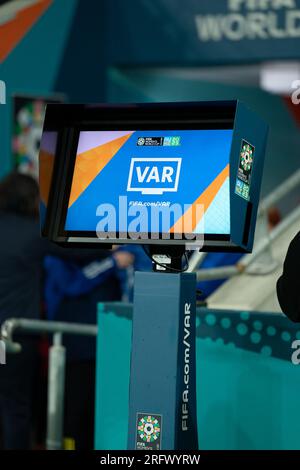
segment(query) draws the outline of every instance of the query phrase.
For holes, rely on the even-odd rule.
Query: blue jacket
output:
[[[100,261],[95,260],[83,266],[81,266],[76,263],[70,261],[66,261],[54,256],[47,256],[44,261],[44,267],[46,272],[45,287],[45,299],[47,307],[47,316],[49,320],[54,320],[57,309],[64,298],[69,297],[76,297],[88,293],[111,276],[116,274],[116,264],[112,256]]]

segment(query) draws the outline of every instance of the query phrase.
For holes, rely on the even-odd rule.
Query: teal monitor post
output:
[[[198,448],[196,400],[196,367],[195,344],[196,314],[196,274],[173,272],[136,272],[134,300],[129,402],[128,443],[128,449],[151,451],[174,449],[183,450],[194,450]]]

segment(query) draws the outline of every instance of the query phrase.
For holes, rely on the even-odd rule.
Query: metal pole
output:
[[[239,274],[239,272],[236,266],[236,265],[232,266],[225,266],[217,268],[212,268],[202,269],[197,272],[197,281],[203,281],[210,280],[223,279],[235,276],[235,275]]]
[[[46,446],[48,450],[58,450],[62,449],[63,439],[63,429],[64,399],[65,377],[65,371],[66,353],[65,348],[62,344],[62,333],[55,333],[53,339],[53,344],[49,352],[48,386],[47,424],[47,431]]]
[[[241,261],[241,265],[245,267],[245,268],[249,266],[261,255],[268,246],[280,236],[293,224],[300,219],[300,206],[291,213],[277,226],[268,234],[268,236],[261,240],[253,253],[245,255]]]
[[[293,190],[300,185],[300,170],[297,170],[293,175],[286,180],[275,190],[269,195],[263,199],[259,206],[258,213],[258,217],[264,216],[267,210],[279,201]],[[188,272],[192,272],[197,271],[197,269],[204,259],[206,253],[199,252],[195,252],[192,256],[190,260]],[[197,273],[197,279],[219,279],[219,277],[213,277],[217,274],[215,272],[207,275],[212,277],[203,278],[199,271]],[[238,274],[240,271],[236,270],[233,274]],[[227,275],[227,272],[223,273]],[[205,271],[204,274],[205,277]]]
[[[280,236],[283,234],[286,229],[298,220],[300,220],[300,206],[288,216],[263,239],[258,244],[255,250],[252,254],[248,254],[243,257],[237,265],[233,266],[226,266],[218,268],[212,268],[199,270],[197,273],[197,280],[212,280],[232,277],[246,271],[254,262],[268,247],[273,242]],[[256,274],[264,274],[266,275],[271,273],[277,265],[266,266],[263,272],[261,270]]]
[[[20,318],[9,318],[1,326],[1,333],[0,335],[7,345],[7,352],[21,352],[21,346],[17,343],[13,341],[13,335],[16,330],[39,334],[43,332],[54,333],[58,332],[66,334],[73,334],[87,336],[97,336],[98,327],[96,325],[82,324],[58,322],[39,320],[35,320]]]
[[[3,337],[7,338],[11,337],[13,333],[16,329],[33,333],[38,333],[45,332],[54,333],[59,332],[69,334],[75,334],[91,336],[97,336],[97,326],[95,325],[72,323],[58,322],[54,321],[34,320],[22,318],[12,318],[7,320],[2,324],[1,331]]]
[[[300,170],[298,170],[286,180],[275,190],[269,195],[263,199],[259,207],[258,215],[260,215],[279,201],[298,186],[300,186]]]
[[[40,320],[33,320],[21,318],[9,318],[1,326],[1,333],[0,338],[2,338],[8,352],[21,352],[21,345],[13,341],[13,335],[15,330],[38,334],[44,332],[54,333],[53,338],[53,344],[49,351],[48,388],[47,421],[47,431],[46,446],[48,450],[57,450],[62,449],[63,439],[64,398],[65,376],[66,350],[62,343],[62,334],[73,334],[87,336],[97,336],[98,328],[96,325],[56,322],[51,322]]]
[[[187,271],[188,272],[194,272],[200,267],[204,260],[207,254],[206,252],[199,252],[195,251],[189,260],[189,267]]]

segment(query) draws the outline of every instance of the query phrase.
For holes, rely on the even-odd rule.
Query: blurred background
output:
[[[0,0],[0,178],[4,177],[14,170],[38,178],[38,155],[46,102],[78,103],[99,102],[116,103],[127,102],[188,101],[239,99],[264,119],[270,126],[261,198],[263,202],[258,225],[256,245],[260,250],[254,261],[244,260],[244,265],[250,267],[242,276],[236,276],[237,270],[217,275],[213,272],[200,270],[237,264],[238,259],[214,258],[207,261],[196,258],[193,265],[198,271],[199,288],[205,295],[201,298],[212,311],[198,311],[197,336],[207,356],[217,371],[215,351],[201,339],[220,340],[218,348],[234,344],[251,355],[226,358],[242,370],[239,375],[232,377],[233,390],[223,390],[216,403],[211,403],[211,388],[219,391],[207,365],[206,399],[210,403],[206,416],[202,410],[198,418],[208,431],[202,438],[205,448],[256,448],[268,445],[274,448],[300,448],[295,437],[285,437],[299,435],[300,429],[293,427],[287,418],[280,432],[281,415],[266,442],[266,430],[274,413],[281,399],[278,394],[272,395],[271,390],[280,384],[282,395],[292,403],[297,401],[296,395],[290,398],[288,389],[283,393],[283,375],[291,374],[291,384],[296,374],[290,368],[290,350],[287,342],[300,335],[281,315],[276,297],[275,286],[289,242],[299,229],[300,175],[300,0],[78,0]],[[45,447],[47,367],[44,363],[34,393],[43,398],[35,412],[36,420],[31,445]],[[118,442],[112,423],[113,410],[99,415],[97,420],[106,423],[105,435],[97,428],[96,448],[126,445],[125,429]],[[243,377],[249,377],[254,351],[264,362],[266,350],[269,363],[262,362],[257,374],[251,375],[253,391],[262,390],[250,419],[247,413],[248,394]],[[95,366],[95,352],[87,353],[89,346],[85,345],[83,357],[76,357],[76,370],[79,361],[89,361],[88,367],[83,367],[80,376],[74,379],[74,370],[69,368],[69,387],[76,388]],[[239,424],[226,418],[237,404],[232,403],[232,394],[239,387],[241,412],[249,427],[240,434]],[[106,300],[132,300],[127,288],[120,293],[117,286],[110,297],[99,296],[89,304],[94,310],[89,322],[96,323],[96,304]],[[139,255],[125,252],[116,254],[117,267],[128,275]],[[210,424],[217,419],[219,428],[225,423],[231,429],[215,442]],[[65,442],[72,448],[76,439],[84,449],[92,445],[93,435],[87,442],[80,436]],[[261,434],[254,431],[262,405],[265,409]],[[83,415],[89,414],[88,422],[79,423],[79,427],[93,427],[93,411],[84,409]],[[45,340],[40,348],[41,362],[47,361]],[[78,310],[78,299],[73,299],[68,311]],[[221,327],[223,318],[231,320],[234,327]],[[74,316],[63,313],[61,319],[74,322]],[[263,317],[262,323],[255,315],[256,329],[250,312]],[[79,312],[75,320],[83,323],[86,319]],[[86,395],[94,394],[92,381]],[[226,314],[214,315],[218,309],[226,310]],[[237,373],[228,365],[227,374]],[[124,318],[128,318],[128,307],[124,307]],[[117,276],[122,288],[125,278]],[[124,375],[124,391],[126,399],[126,379]],[[288,412],[293,417],[292,404]],[[78,425],[70,422],[69,429]],[[126,423],[126,414],[120,421]]]
[[[42,117],[43,102],[53,100],[70,102],[119,102],[233,99],[238,98],[245,102],[268,122],[271,128],[264,181],[263,194],[267,193],[298,168],[299,158],[296,151],[299,144],[299,107],[292,105],[291,95],[298,86],[292,82],[300,78],[299,45],[300,37],[299,0],[285,1],[211,1],[187,0],[184,5],[180,0],[133,0],[126,2],[119,0],[69,0],[65,2],[54,0],[22,1],[0,1],[0,35],[1,39],[0,60],[0,77],[6,84],[6,106],[1,106],[1,141],[0,170],[2,176],[17,164],[23,168],[36,166],[31,161],[38,146]]]

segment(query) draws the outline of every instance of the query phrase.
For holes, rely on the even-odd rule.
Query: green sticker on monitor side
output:
[[[242,142],[240,154],[238,171],[235,188],[235,193],[246,200],[250,200],[250,189],[252,169],[253,168],[254,154],[255,147],[245,140],[242,140]]]

